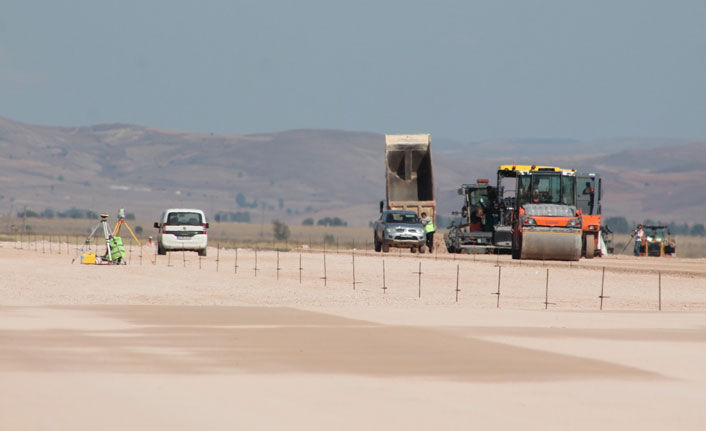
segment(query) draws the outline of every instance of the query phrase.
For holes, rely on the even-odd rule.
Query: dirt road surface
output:
[[[396,252],[383,255],[358,250],[335,253],[281,252],[240,249],[236,251],[210,249],[208,258],[179,253],[158,257],[155,266],[133,249],[127,266],[72,265],[75,250],[48,253],[27,244],[1,243],[0,258],[0,430],[69,430],[396,429],[495,429],[592,430],[596,429],[701,430],[706,414],[706,260],[609,257],[576,263],[513,261],[504,256],[419,256]]]

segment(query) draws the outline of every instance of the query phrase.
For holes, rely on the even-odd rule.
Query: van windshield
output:
[[[169,214],[165,225],[180,225],[197,226],[201,226],[203,223],[201,214],[193,212],[173,212]]]

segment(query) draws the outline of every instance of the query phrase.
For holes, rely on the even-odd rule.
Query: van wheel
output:
[[[158,245],[158,249],[157,251],[158,255],[166,255],[166,250],[160,245]]]
[[[204,249],[198,250],[198,255],[203,257],[207,256],[207,250],[205,247]]]

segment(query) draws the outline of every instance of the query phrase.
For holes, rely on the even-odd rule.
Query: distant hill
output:
[[[74,207],[114,213],[121,207],[143,219],[155,219],[166,206],[191,206],[204,208],[212,219],[216,212],[250,212],[254,221],[278,219],[297,224],[309,217],[339,216],[353,225],[365,225],[376,216],[378,201],[384,198],[384,138],[382,134],[331,130],[300,130],[248,135],[219,135],[164,130],[125,124],[106,124],[86,127],[66,128],[23,124],[0,117],[0,213],[4,216],[27,208],[39,212],[46,208],[62,210]],[[585,143],[569,140],[520,140],[462,144],[443,140],[437,145],[433,135],[433,159],[437,197],[441,214],[447,216],[461,204],[455,190],[460,184],[474,181],[478,178],[494,178],[497,165],[503,163],[549,163],[603,173],[605,181],[604,211],[609,215],[623,215],[632,220],[646,218],[703,223],[706,213],[706,176],[701,168],[706,151],[706,142],[685,142],[669,139],[629,139]]]

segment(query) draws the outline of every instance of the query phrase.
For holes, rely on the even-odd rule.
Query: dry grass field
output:
[[[372,229],[365,227],[339,227],[288,225],[291,233],[288,241],[274,241],[272,224],[236,223],[224,223],[210,222],[209,239],[211,245],[231,248],[244,246],[263,249],[295,249],[306,243],[311,249],[323,249],[327,234],[331,241],[326,244],[328,250],[342,249],[372,249]],[[50,219],[32,218],[25,221],[30,228],[25,236],[18,233],[0,234],[0,239],[12,241],[32,241],[36,238],[72,244],[81,244],[98,220],[66,219]],[[677,253],[678,257],[697,258],[706,257],[706,237],[679,236],[675,238],[677,245]],[[151,234],[153,236],[157,233],[153,226],[154,221],[144,220],[127,221],[133,229],[142,228],[142,232],[138,237],[141,242],[145,242]],[[632,255],[632,242],[622,251],[626,243],[631,241],[629,235],[615,234],[616,254]],[[17,218],[0,218],[0,225],[22,227],[22,220]],[[444,229],[439,229],[436,238],[438,245],[438,253],[446,253],[443,243]],[[134,242],[128,232],[124,230],[122,234],[127,243]],[[116,219],[111,217],[108,224],[114,226]]]

